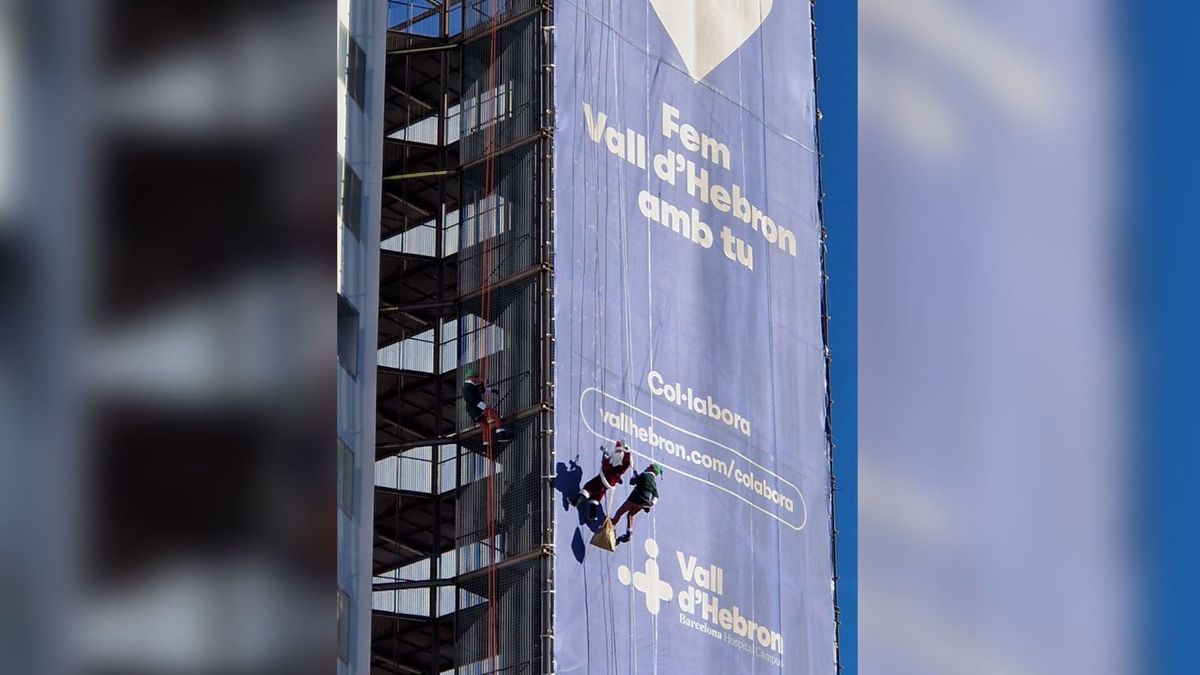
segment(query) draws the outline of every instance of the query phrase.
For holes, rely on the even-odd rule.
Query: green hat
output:
[[[653,463],[647,470],[653,471],[656,475],[660,476],[663,474],[663,470],[661,466],[657,463]]]
[[[468,366],[465,371],[465,376],[469,378],[478,376],[478,370],[476,366]]]

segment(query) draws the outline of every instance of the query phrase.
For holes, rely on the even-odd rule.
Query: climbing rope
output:
[[[498,9],[496,0],[489,0],[489,40],[488,85],[484,94],[491,95],[492,116],[487,120],[485,134],[484,190],[476,207],[478,222],[476,230],[482,242],[481,269],[481,307],[477,341],[479,353],[479,372],[485,387],[489,381],[487,364],[488,356],[487,343],[491,325],[492,261],[494,238],[499,235],[499,199],[491,199],[493,207],[486,217],[480,217],[479,210],[486,206],[495,189],[495,128],[499,121],[499,96],[496,87],[496,61],[498,30]],[[486,481],[486,501],[488,566],[487,571],[487,653],[491,662],[491,673],[499,672],[499,632],[497,607],[498,589],[498,549],[495,496],[495,455],[491,421],[485,416],[483,427],[483,440],[487,464]],[[484,220],[491,220],[493,225],[491,236],[484,229]],[[480,100],[480,116],[485,104]]]

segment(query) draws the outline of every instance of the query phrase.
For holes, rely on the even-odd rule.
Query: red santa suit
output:
[[[612,451],[605,450],[601,462],[600,473],[587,482],[573,501],[577,505],[585,499],[596,505],[603,499],[608,489],[619,484],[624,473],[630,469],[632,464],[632,454],[619,440]]]

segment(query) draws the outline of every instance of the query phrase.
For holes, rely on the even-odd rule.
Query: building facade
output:
[[[347,293],[349,324],[373,336],[356,340],[358,373],[339,373],[356,396],[351,467],[373,449],[369,664],[373,673],[835,672],[836,660],[823,257],[810,4],[753,0],[715,8],[700,3],[501,0],[392,0],[386,3],[386,47],[363,48],[367,63],[383,62],[377,163],[343,182],[343,194],[361,189],[375,235],[355,239],[356,269],[377,265],[374,281]],[[631,530],[631,544],[610,553],[589,543],[604,521],[570,504],[617,439],[630,446],[636,471],[659,471],[662,501]],[[630,473],[596,507],[612,515],[629,494]],[[349,641],[360,647],[366,627],[351,596]],[[362,536],[362,522],[345,518],[346,529]],[[367,99],[378,73],[368,67]],[[361,590],[361,578],[339,578]]]
[[[338,674],[370,673],[370,602],[373,496],[373,481],[375,368],[374,357],[378,316],[378,279],[379,219],[381,196],[379,180],[382,149],[378,139],[382,136],[384,64],[387,8],[384,3],[370,0],[338,0],[337,147],[338,214],[337,221],[338,260],[337,281],[338,325],[337,414]]]

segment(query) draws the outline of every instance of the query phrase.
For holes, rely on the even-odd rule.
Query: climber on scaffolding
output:
[[[599,509],[600,502],[604,497],[608,489],[623,482],[622,475],[632,467],[632,454],[621,440],[617,440],[611,452],[601,445],[602,454],[600,472],[583,486],[580,491],[571,501],[572,505],[578,508],[586,500],[588,507],[586,516],[589,520],[595,517]]]
[[[631,538],[635,514],[644,511],[648,513],[658,500],[657,478],[662,476],[663,470],[659,464],[653,463],[647,467],[645,471],[636,474],[631,478],[630,483],[633,489],[629,496],[612,518],[613,525],[618,524],[621,517],[627,514],[626,532],[615,540],[617,544],[629,542]]]
[[[483,431],[486,445],[489,431],[498,444],[508,443],[512,438],[511,433],[504,427],[502,419],[495,407],[485,400],[486,394],[497,393],[495,389],[487,387],[475,366],[471,366],[466,369],[466,377],[462,385],[462,396],[470,414]]]

